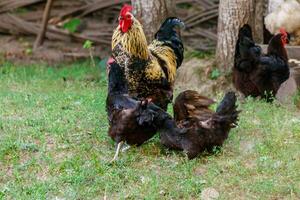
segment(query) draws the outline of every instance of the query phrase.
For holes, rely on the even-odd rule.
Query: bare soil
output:
[[[33,52],[32,45],[35,39],[34,37],[19,37],[4,35],[0,35],[0,42],[1,46],[0,51],[0,57],[2,57],[6,60],[24,64],[28,64],[40,62],[45,62],[51,64],[57,64],[63,62],[69,62],[81,59],[88,58],[90,54],[88,49],[84,49],[82,44],[78,43],[74,43],[66,41],[65,42],[57,41],[52,41],[46,40],[42,47]],[[93,55],[101,59],[109,55],[110,49],[103,47],[97,47],[92,48]]]
[[[175,85],[176,85],[176,92],[180,92],[186,90],[195,90],[204,95],[212,97],[219,93],[220,91],[224,91],[235,90],[231,83],[230,78],[226,78],[222,73],[217,79],[211,79],[211,73],[214,67],[214,59],[205,59],[201,60],[196,58],[194,58],[184,62],[182,66],[178,70],[177,77]]]

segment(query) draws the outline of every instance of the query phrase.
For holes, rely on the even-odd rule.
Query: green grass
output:
[[[239,127],[232,131],[229,138],[221,150],[212,155],[203,155],[189,162],[183,152],[168,151],[160,145],[158,135],[140,148],[132,148],[120,155],[119,161],[112,165],[108,164],[114,153],[114,146],[112,141],[107,135],[108,126],[105,112],[106,82],[99,77],[100,71],[91,67],[86,63],[80,63],[69,66],[61,67],[31,66],[15,66],[11,64],[4,64],[0,69],[0,199],[104,199],[191,199],[199,199],[203,190],[210,187],[216,189],[220,195],[219,199],[300,199],[300,150],[300,121],[299,114],[294,106],[282,107],[249,99],[239,107],[243,110],[240,117]]]
[[[202,51],[192,50],[189,50],[185,51],[184,57],[186,60],[194,58],[201,59],[208,59],[212,58],[214,54],[213,51]]]

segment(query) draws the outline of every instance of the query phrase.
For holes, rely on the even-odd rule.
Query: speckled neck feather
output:
[[[149,54],[146,37],[144,33],[142,25],[134,18],[133,19],[133,24],[131,28],[126,33],[122,33],[119,29],[119,27],[116,28],[113,34],[112,41],[112,51],[119,44],[121,45],[124,51],[130,55],[133,55],[141,59],[145,60],[149,58]]]

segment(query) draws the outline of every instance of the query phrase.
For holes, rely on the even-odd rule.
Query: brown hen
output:
[[[174,107],[174,115],[178,127],[186,129],[186,132],[182,133],[174,132],[161,132],[161,143],[171,149],[183,150],[187,152],[188,158],[192,159],[205,150],[211,151],[214,147],[222,145],[227,138],[231,128],[235,127],[238,119],[238,113],[236,103],[236,95],[232,92],[227,93],[215,112],[208,107],[213,104],[214,101],[206,97],[200,95],[195,91],[188,90],[183,92],[176,98]]]

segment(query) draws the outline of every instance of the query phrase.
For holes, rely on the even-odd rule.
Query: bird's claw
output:
[[[124,143],[122,140],[121,142],[120,142],[117,144],[117,148],[115,154],[113,158],[110,162],[111,163],[115,163],[113,162],[117,161],[119,153],[121,148]]]

